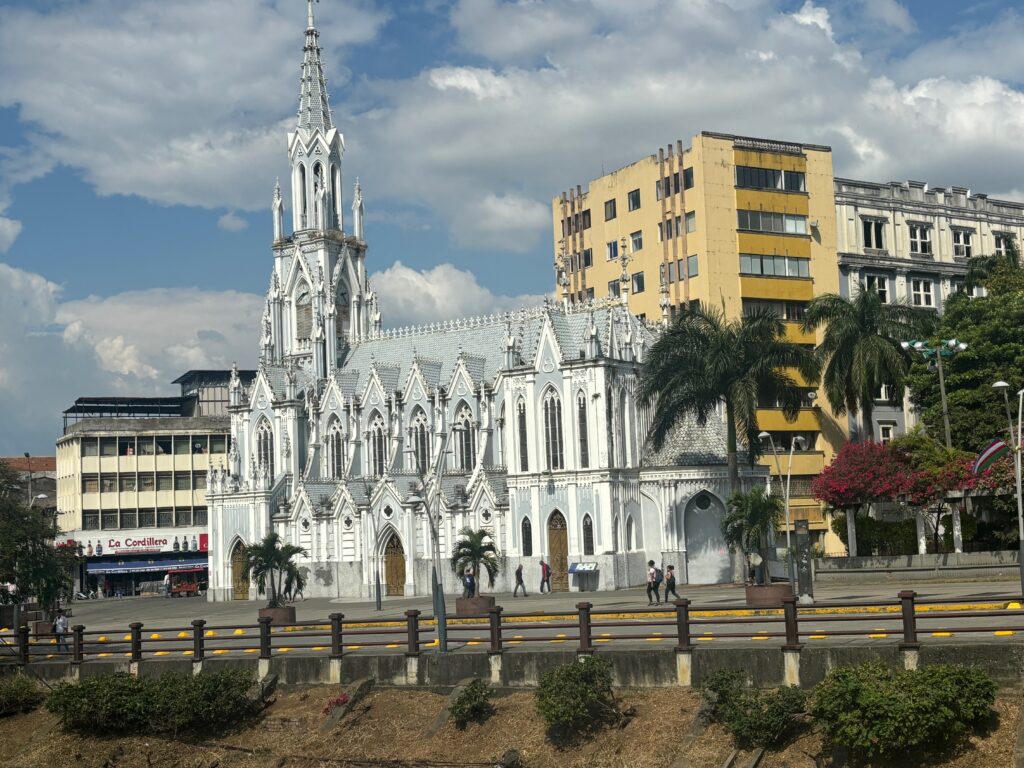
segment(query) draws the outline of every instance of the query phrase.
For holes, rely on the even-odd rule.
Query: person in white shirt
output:
[[[163,583],[165,592],[165,596],[169,598],[171,597],[171,581],[169,573],[164,575]]]

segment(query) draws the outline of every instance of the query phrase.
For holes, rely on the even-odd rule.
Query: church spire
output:
[[[318,43],[319,34],[314,24],[313,0],[307,0],[308,8],[308,22],[300,87],[300,99],[297,126],[310,132],[317,129],[326,134],[333,126],[327,90],[321,58],[321,50]]]

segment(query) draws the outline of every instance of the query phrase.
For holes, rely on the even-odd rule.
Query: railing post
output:
[[[344,615],[340,613],[332,613],[329,617],[330,621],[331,643],[331,658],[340,658],[343,654],[343,623]]]
[[[799,639],[799,634],[797,614],[796,597],[791,595],[782,599],[783,605],[786,639],[786,644],[783,648],[799,650],[801,646]]]
[[[271,658],[272,645],[271,642],[271,617],[265,616],[258,617],[259,626],[260,644],[259,658],[265,660]]]
[[[578,611],[579,623],[579,641],[580,645],[579,652],[584,654],[591,653],[593,649],[591,638],[591,617],[590,612],[593,606],[591,602],[580,602],[576,607]]]
[[[502,632],[501,615],[503,610],[502,606],[493,606],[489,610],[490,648],[490,653],[501,653],[503,649],[502,642]]]
[[[76,625],[72,627],[72,664],[81,664],[84,656],[84,631],[85,627],[82,625]]]
[[[29,630],[27,626],[19,626],[17,630],[19,663],[26,666],[29,662]]]
[[[673,601],[676,609],[677,631],[677,651],[688,651],[692,650],[690,627],[689,609],[690,601],[684,597]]]
[[[418,656],[420,652],[419,649],[419,617],[421,612],[418,610],[410,609],[406,611],[408,648],[406,654],[408,656]]]
[[[130,660],[133,662],[140,662],[142,654],[142,641],[141,632],[143,624],[139,622],[134,622],[129,625],[131,639],[130,642]]]
[[[203,661],[205,653],[205,643],[204,639],[205,635],[205,627],[206,621],[201,619],[196,619],[191,622],[193,633],[193,651],[192,655],[193,661]]]
[[[904,590],[899,593],[899,598],[901,602],[901,606],[903,630],[903,641],[900,646],[903,649],[917,649],[919,645],[917,636],[915,604],[916,592],[912,590]]]

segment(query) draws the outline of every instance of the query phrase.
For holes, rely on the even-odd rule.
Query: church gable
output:
[[[549,318],[546,318],[541,327],[535,358],[533,362],[534,370],[538,372],[550,373],[560,366],[562,359],[562,353]]]

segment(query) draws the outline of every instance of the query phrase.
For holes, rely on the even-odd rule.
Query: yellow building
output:
[[[615,296],[625,297],[632,311],[651,322],[670,319],[678,307],[699,303],[723,307],[730,318],[757,307],[774,307],[785,321],[790,340],[812,346],[819,340],[799,329],[805,306],[816,295],[839,292],[836,245],[836,221],[832,155],[829,147],[701,132],[685,150],[681,141],[620,169],[556,197],[552,204],[555,253],[560,294],[570,303]],[[810,483],[847,439],[847,419],[837,419],[811,386],[807,388],[808,402],[794,422],[787,421],[776,404],[765,402],[759,412],[760,427],[772,434],[785,476],[792,439],[800,436],[807,442],[792,455],[792,519],[809,519],[812,531],[827,529],[819,504],[810,495]],[[770,449],[761,461],[777,472]]]

